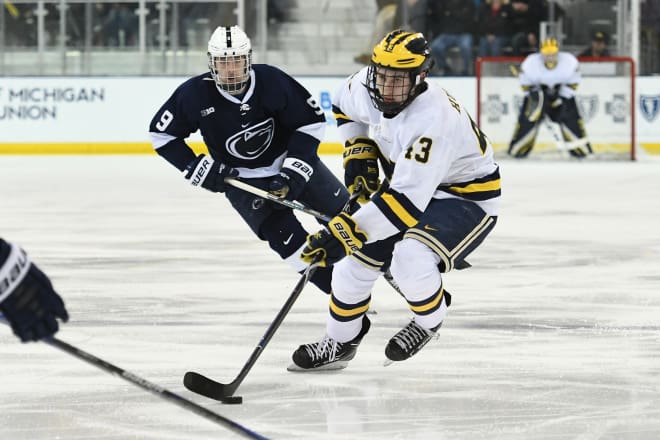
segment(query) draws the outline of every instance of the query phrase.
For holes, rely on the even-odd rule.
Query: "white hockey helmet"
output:
[[[218,86],[227,92],[233,95],[243,92],[249,81],[251,68],[251,58],[252,52],[250,40],[243,30],[236,26],[227,27],[219,25],[213,33],[208,43],[208,52],[209,68],[213,78]]]

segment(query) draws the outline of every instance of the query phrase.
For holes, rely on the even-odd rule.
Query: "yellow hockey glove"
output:
[[[317,255],[321,255],[319,262],[320,267],[331,266],[346,256],[351,254],[362,247],[367,240],[367,235],[357,227],[355,220],[349,214],[341,213],[331,219],[327,226],[327,229],[323,229],[307,237],[307,243],[302,252],[301,259],[309,264],[314,260]]]
[[[344,178],[345,184],[352,195],[355,191],[359,183],[362,188],[362,195],[357,199],[361,203],[366,203],[371,195],[377,191],[380,187],[378,159],[378,147],[375,141],[366,137],[356,137],[345,142],[345,147],[343,155],[343,164],[345,171]]]

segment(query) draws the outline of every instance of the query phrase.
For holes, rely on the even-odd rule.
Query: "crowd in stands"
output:
[[[423,32],[429,42],[435,62],[434,74],[449,76],[473,74],[474,61],[476,57],[491,56],[525,56],[538,50],[540,23],[550,19],[551,0],[377,0],[378,11],[370,44],[388,31],[400,27]],[[641,4],[640,73],[660,73],[660,0],[645,0]],[[580,52],[576,51],[575,55],[587,57],[611,56],[609,35],[601,29],[591,29],[591,42]],[[554,20],[564,17],[564,11],[557,2],[552,2]],[[355,62],[367,64],[371,54],[366,50],[354,58]]]
[[[435,62],[434,75],[473,75],[474,59],[479,56],[525,56],[538,50],[540,22],[549,20],[550,0],[376,0],[377,9],[371,38],[365,42],[363,50],[354,57],[355,62],[365,64],[369,62],[371,49],[388,31],[401,27],[423,32],[429,42]],[[138,2],[92,2],[92,30],[91,45],[97,47],[131,47],[137,45],[138,31]],[[235,4],[228,2],[183,2],[178,4],[180,18],[177,47],[196,47],[205,42],[207,35],[215,24],[236,22]],[[37,10],[34,4],[16,3],[4,1],[5,44],[28,47],[37,45]],[[643,0],[641,18],[642,72],[660,72],[660,0]],[[85,45],[85,3],[69,3],[66,16],[67,47],[80,47]],[[269,32],[276,32],[278,24],[290,20],[290,11],[297,5],[297,0],[267,0]],[[60,28],[58,2],[44,4],[46,35],[45,45],[57,45]],[[591,44],[579,56],[609,56],[609,35],[594,28]],[[147,2],[147,45],[157,45],[159,19],[158,2]],[[246,29],[249,35],[255,32],[258,0],[246,0]],[[555,19],[563,16],[564,12],[554,0],[553,11]],[[167,23],[168,35],[172,24],[168,15]]]
[[[91,2],[92,31],[91,44],[96,47],[131,47],[137,45],[140,9],[137,1],[131,2]],[[37,45],[37,23],[39,13],[44,15],[45,37],[44,45],[51,46],[59,44],[58,38],[60,31],[60,14],[58,2],[45,2],[41,10],[36,4],[16,3],[4,0],[5,45],[28,47]],[[229,2],[182,2],[177,5],[180,19],[178,45],[185,47],[192,46],[201,41],[205,43],[210,33],[216,24],[232,24],[236,22],[236,4]],[[82,47],[85,43],[85,20],[87,3],[69,3],[66,7],[66,47]],[[290,11],[295,4],[295,0],[267,0],[268,10],[267,20],[271,24],[288,20]],[[158,31],[160,14],[158,2],[151,1],[146,3],[147,30],[148,44],[158,45]],[[256,12],[259,2],[255,0],[246,0],[246,28],[254,33]],[[172,4],[167,1],[166,26],[170,34]],[[199,41],[189,41],[195,33],[188,30],[198,30],[204,35]]]
[[[475,56],[499,56],[503,55],[524,56],[537,50],[539,27],[541,22],[548,19],[548,0],[395,0],[393,1],[378,1],[377,28],[384,27],[381,16],[388,8],[388,16],[392,17],[388,23],[392,28],[403,26],[423,32],[430,42],[431,51],[436,63],[436,73],[446,75],[469,75]],[[453,65],[448,62],[449,51],[457,48],[462,62]],[[355,61],[364,62],[368,60],[367,53],[357,55]],[[391,7],[406,11],[406,20],[402,19],[403,14],[391,12]],[[556,11],[562,11],[556,5]]]

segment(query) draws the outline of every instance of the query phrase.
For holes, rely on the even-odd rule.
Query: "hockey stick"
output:
[[[547,130],[551,132],[552,135],[555,142],[555,146],[562,151],[566,151],[581,147],[587,144],[590,141],[586,137],[574,140],[575,141],[566,141],[557,134],[552,123],[552,121],[544,117],[543,121]]]
[[[330,222],[331,218],[328,216],[308,207],[300,202],[288,200],[284,198],[276,196],[271,193],[253,186],[245,182],[235,178],[227,177],[224,181],[234,187],[268,200],[290,208],[296,210],[306,213],[326,222]],[[353,196],[349,199],[348,204],[354,199]]]
[[[306,285],[317,268],[320,258],[320,254],[305,270],[293,290],[273,321],[269,326],[238,375],[232,382],[225,384],[215,381],[201,374],[190,371],[185,373],[183,383],[188,390],[215,400],[225,403],[238,404],[242,403],[242,397],[234,394],[256,362],[267,345],[270,341]]]
[[[313,216],[326,222],[330,221],[331,217],[312,209],[297,201],[291,201],[274,195],[268,192],[255,187],[243,181],[230,177],[225,179],[226,182],[235,187],[263,198]],[[346,211],[353,201],[357,200],[364,190],[362,184],[358,183],[354,191],[342,210]],[[384,277],[394,290],[402,296],[404,296],[399,287],[394,281],[389,269],[384,273]],[[467,261],[462,260],[453,267],[457,270],[464,270],[473,266]]]
[[[177,394],[148,381],[130,372],[118,367],[83,350],[54,337],[49,337],[41,340],[43,342],[111,374],[119,377],[155,395],[173,403],[198,415],[203,417],[247,438],[261,440],[267,440],[267,438],[249,429],[234,421],[207,409]],[[8,322],[5,317],[0,314],[0,322],[7,324]]]

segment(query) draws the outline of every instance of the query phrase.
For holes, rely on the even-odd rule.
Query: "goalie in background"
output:
[[[19,247],[0,238],[0,310],[11,326],[14,333],[23,342],[36,341],[53,335],[59,330],[58,318],[64,322],[68,321],[68,314],[61,298],[55,291],[50,280],[30,259],[25,251]]]
[[[525,158],[532,150],[543,118],[547,117],[560,126],[563,139],[572,157],[584,158],[592,152],[575,99],[576,90],[581,80],[579,69],[579,62],[575,56],[566,52],[560,52],[556,39],[547,39],[542,42],[540,52],[528,55],[522,63],[519,78],[525,96],[513,137],[508,150],[509,155],[518,158]]]

